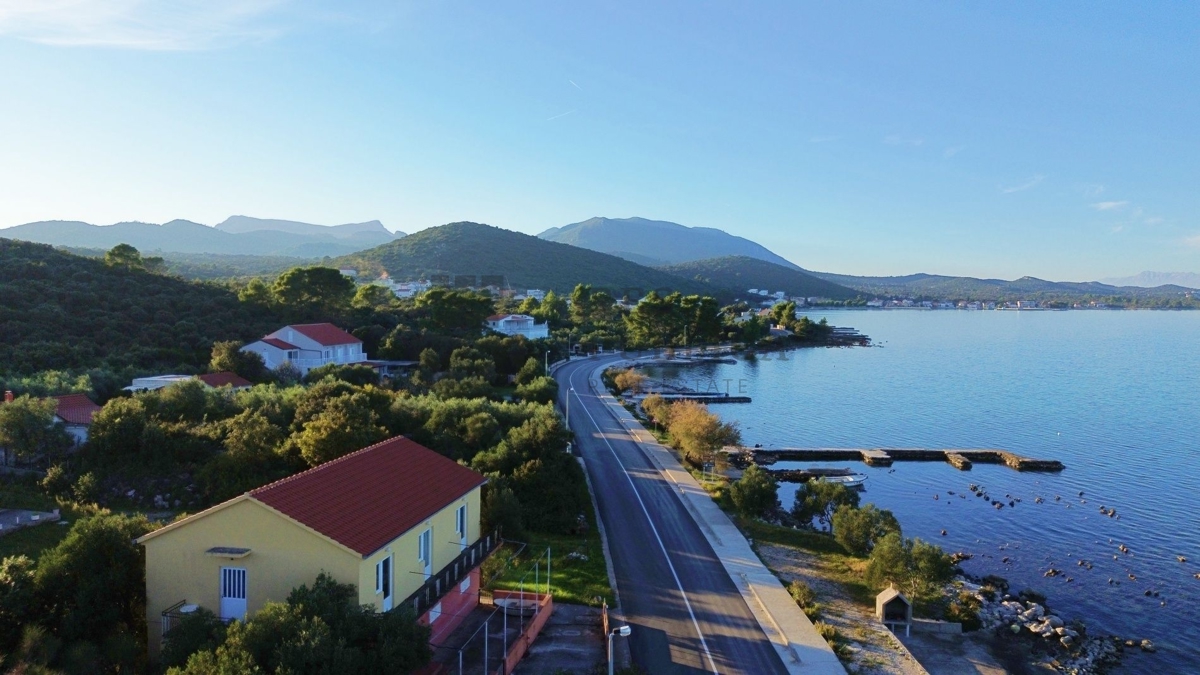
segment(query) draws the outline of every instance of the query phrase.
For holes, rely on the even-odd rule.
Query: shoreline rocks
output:
[[[1124,646],[1137,647],[1148,653],[1156,649],[1150,640],[1124,642],[1114,637],[1090,637],[1081,622],[1068,622],[1051,611],[1043,598],[1022,593],[1016,596],[1007,593],[1007,584],[1001,579],[990,577],[984,580],[975,580],[959,576],[953,590],[954,595],[966,590],[980,602],[978,614],[982,629],[1008,635],[1010,640],[1020,640],[1030,646],[1030,656],[1035,664],[1065,675],[1099,675],[1120,662]]]

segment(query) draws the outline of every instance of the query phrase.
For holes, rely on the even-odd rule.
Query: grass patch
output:
[[[71,527],[55,523],[47,523],[36,526],[25,528],[0,537],[0,559],[12,556],[25,555],[36,561],[43,552],[57,545],[68,533]],[[74,517],[68,512],[64,512],[64,521],[74,523]]]
[[[546,592],[546,548],[551,548],[551,572],[550,589],[556,602],[596,606],[599,597],[612,603],[613,595],[608,578],[606,564],[598,533],[593,528],[588,534],[579,536],[533,533],[527,534],[527,546],[519,556],[512,557],[508,566],[490,586],[492,589],[519,590],[523,577],[525,590],[532,591],[535,583],[534,564],[540,559],[540,591]],[[587,556],[585,560],[572,553]],[[512,554],[513,548],[507,548],[508,555]],[[495,556],[506,554],[502,551]]]
[[[757,519],[739,518],[738,524],[742,531],[756,541],[781,545],[797,548],[816,554],[832,553],[849,557],[844,548],[829,534],[812,530],[796,529],[770,524]]]
[[[19,509],[45,511],[51,511],[59,506],[55,500],[47,495],[35,484],[24,482],[0,482],[0,509]]]
[[[519,590],[523,577],[525,589],[532,590],[535,581],[534,564],[540,559],[540,578],[542,593],[546,587],[545,571],[546,551],[549,546],[551,572],[550,589],[556,602],[594,606],[599,606],[598,597],[613,604],[614,594],[610,586],[605,557],[594,510],[590,508],[586,511],[588,528],[585,534],[575,535],[528,532],[524,538],[527,545],[519,556],[512,556],[520,543],[509,543],[485,563],[484,574],[485,583],[496,568],[503,567],[503,557],[509,556],[508,564],[487,588],[505,590]]]

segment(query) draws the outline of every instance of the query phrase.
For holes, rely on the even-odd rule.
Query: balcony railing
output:
[[[178,626],[187,615],[180,611],[182,607],[186,604],[186,600],[181,600],[165,610],[161,614],[161,634],[164,638],[172,629]]]
[[[454,560],[424,582],[425,583],[399,605],[411,607],[418,618],[440,600],[445,593],[456,586],[497,549],[502,541],[499,528],[479,539],[461,552]]]

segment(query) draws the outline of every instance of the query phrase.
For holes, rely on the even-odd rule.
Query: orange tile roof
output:
[[[358,338],[330,323],[319,323],[315,324],[308,324],[290,325],[289,327],[306,336],[324,346],[329,346],[347,344],[357,344],[362,342]]]
[[[366,557],[487,481],[484,476],[404,437],[396,437],[252,491],[249,496]]]
[[[249,387],[253,386],[251,382],[232,372],[225,371],[223,372],[204,374],[197,376],[198,379],[207,385],[214,388],[225,386],[229,386],[235,388]]]
[[[90,425],[95,414],[100,411],[101,407],[92,401],[84,394],[71,394],[52,397],[57,403],[56,415],[68,424]]]
[[[274,347],[285,350],[290,350],[299,349],[298,347],[287,342],[277,338],[265,337],[259,341]]]

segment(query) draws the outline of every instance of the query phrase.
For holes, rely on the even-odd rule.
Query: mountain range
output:
[[[384,244],[405,235],[388,231],[378,220],[334,226],[324,226],[291,221],[258,219],[245,216],[233,216],[214,227],[185,220],[175,220],[161,224],[125,222],[102,226],[76,221],[46,221],[30,223],[0,230],[0,236],[21,240],[60,246],[107,249],[121,243],[130,244],[146,254],[163,253],[279,256],[314,258],[338,256]]]
[[[1144,271],[1136,275],[1127,277],[1101,279],[1099,282],[1115,286],[1134,286],[1151,288],[1166,285],[1171,285],[1195,289],[1200,289],[1200,274],[1184,272],[1164,272]]]
[[[1120,297],[1163,298],[1183,296],[1192,289],[1171,285],[1148,288],[1132,286],[1116,286],[1095,282],[1054,282],[1027,276],[1011,281],[999,279],[984,279],[924,274],[884,277],[856,276],[816,272],[812,275],[828,281],[855,289],[865,295],[885,297],[889,296],[934,298],[950,300],[969,300],[992,301],[1026,299],[1030,300],[1090,296],[1100,298]]]
[[[728,256],[741,256],[762,260],[797,270],[801,268],[757,243],[713,228],[689,227],[672,222],[651,220],[643,218],[616,218],[594,217],[584,221],[543,231],[538,238],[610,254],[647,266],[660,266]]]
[[[588,283],[607,289],[619,298],[626,294],[633,299],[650,290],[706,294],[717,290],[707,283],[680,278],[668,272],[644,266],[622,258],[479,223],[459,222],[423,230],[378,247],[337,258],[332,263],[372,274],[384,271],[397,280],[445,276],[453,284],[458,276],[462,283],[508,286],[520,289],[533,288],[568,293],[577,283]]]
[[[677,276],[704,282],[716,287],[733,291],[737,297],[746,297],[749,289],[762,289],[771,293],[782,291],[789,296],[822,297],[837,300],[851,299],[862,294],[857,291],[797,269],[746,256],[725,256],[705,260],[691,261],[657,268]]]
[[[388,231],[378,220],[330,226],[283,220],[233,216],[212,227],[180,219],[159,225],[129,221],[103,227],[75,221],[44,221],[0,230],[0,236],[66,247],[93,256],[119,243],[128,243],[148,254],[163,255],[174,273],[193,278],[271,274],[306,259],[337,258],[336,263],[389,273],[400,280],[435,275],[488,277],[488,283],[569,291],[576,283],[589,283],[612,290],[661,289],[676,287],[683,292],[715,294],[725,298],[744,297],[749,288],[839,300],[863,296],[901,296],[946,299],[989,300],[1091,298],[1179,298],[1200,286],[1200,274],[1143,272],[1137,276],[1096,282],[1053,282],[1027,276],[1013,281],[923,274],[892,277],[855,276],[808,271],[750,240],[718,230],[639,218],[595,218],[546,230],[536,237],[475,223],[453,223],[408,236]]]

